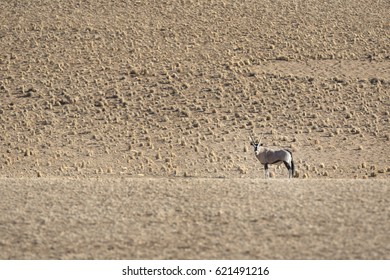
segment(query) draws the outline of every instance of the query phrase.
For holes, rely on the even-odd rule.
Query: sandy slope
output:
[[[289,148],[294,152],[298,178],[388,178],[390,173],[389,143],[390,139],[389,111],[390,89],[389,1],[294,1],[235,1],[231,0],[135,1],[12,1],[0,2],[0,175],[9,177],[56,176],[72,176],[87,177],[97,174],[164,176],[239,177],[258,177],[261,167],[255,159],[248,141],[248,132],[253,131],[266,145]],[[273,171],[278,178],[286,175]]]
[[[390,254],[390,202],[390,186],[387,180],[288,180],[222,179],[159,179],[155,178],[131,179],[100,179],[78,180],[55,178],[51,179],[0,179],[0,204],[2,215],[0,219],[0,259],[223,259],[390,259]]]

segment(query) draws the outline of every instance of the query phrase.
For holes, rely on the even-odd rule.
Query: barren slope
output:
[[[254,131],[267,145],[286,147],[294,151],[298,177],[364,178],[389,177],[390,165],[387,147],[390,143],[389,118],[389,95],[390,77],[389,54],[389,1],[383,1],[277,1],[142,1],[10,1],[0,2],[0,174],[4,176],[89,176],[95,174],[179,176],[236,177],[258,177],[260,169],[248,144],[248,131]],[[279,178],[287,174],[275,173]]]

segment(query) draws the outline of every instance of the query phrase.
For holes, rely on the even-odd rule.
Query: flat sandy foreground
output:
[[[75,179],[54,178],[10,179],[2,178],[0,182],[1,195],[0,200],[0,259],[7,259],[390,259],[390,186],[387,180],[351,180],[341,179],[315,180],[288,180],[184,178],[131,178]]]

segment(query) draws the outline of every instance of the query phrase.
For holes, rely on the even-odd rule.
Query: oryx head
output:
[[[259,152],[260,148],[262,145],[259,140],[255,140],[255,139],[251,133],[250,135],[250,139],[251,143],[250,141],[251,146],[253,146],[255,154],[257,155]]]

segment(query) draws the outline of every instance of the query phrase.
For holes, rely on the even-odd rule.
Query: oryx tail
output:
[[[288,150],[286,150],[291,156],[291,177],[294,177],[295,170],[294,163],[293,159],[292,152]]]

